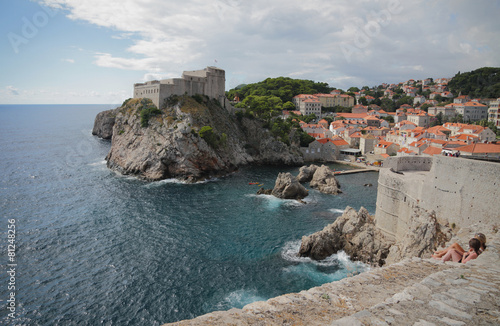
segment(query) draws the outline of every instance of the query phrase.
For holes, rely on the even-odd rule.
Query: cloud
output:
[[[16,88],[12,86],[6,86],[6,88],[5,88],[7,92],[7,94],[16,96],[20,95],[19,90]]]
[[[73,59],[64,59],[62,60],[69,63],[73,63],[71,64],[75,63],[75,60]]]
[[[214,57],[218,60],[217,65],[225,69],[228,79],[235,84],[259,81],[267,77],[291,76],[329,82],[331,86],[346,88],[350,86],[374,85],[383,82],[395,82],[411,78],[440,77],[452,77],[455,72],[475,69],[485,65],[499,65],[500,33],[496,15],[500,8],[498,2],[484,1],[449,0],[434,2],[425,0],[407,1],[390,0],[370,1],[285,0],[263,1],[218,0],[212,1],[186,0],[181,3],[161,0],[108,0],[104,2],[99,0],[38,0],[43,3],[62,9],[70,19],[83,21],[115,31],[115,38],[128,38],[134,43],[121,53],[95,53],[95,64],[102,67],[140,71],[144,74],[177,76],[182,70],[198,69],[214,63]],[[346,84],[355,81],[362,85]]]

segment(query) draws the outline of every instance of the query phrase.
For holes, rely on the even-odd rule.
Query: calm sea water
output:
[[[279,171],[298,173],[298,168],[274,167],[247,167],[227,177],[198,184],[183,184],[170,180],[150,183],[119,175],[107,169],[104,160],[111,143],[91,135],[94,118],[98,112],[112,107],[104,105],[35,105],[14,106],[2,105],[0,110],[0,201],[2,216],[0,227],[0,260],[2,271],[0,275],[0,324],[56,325],[156,325],[191,318],[216,310],[225,310],[286,293],[299,291],[343,278],[350,274],[364,270],[365,266],[352,262],[343,254],[335,255],[320,263],[296,257],[302,236],[319,230],[336,219],[348,205],[358,209],[362,206],[375,213],[377,173],[369,173],[339,176],[343,194],[337,196],[327,195],[311,190],[306,205],[269,196],[256,196],[258,186],[247,183],[260,182],[270,189]],[[10,297],[7,252],[9,219],[15,219],[16,230],[15,321],[8,318],[7,301]],[[372,183],[374,187],[364,187],[364,183]],[[331,165],[338,170],[348,167]]]

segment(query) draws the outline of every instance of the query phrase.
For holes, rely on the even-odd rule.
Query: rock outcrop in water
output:
[[[109,129],[114,114],[111,149],[106,158],[108,167],[127,175],[133,175],[149,180],[159,180],[169,178],[178,178],[189,182],[193,182],[227,174],[246,164],[264,164],[299,165],[304,162],[298,146],[294,144],[289,146],[273,137],[269,131],[263,127],[260,121],[243,117],[238,118],[220,106],[218,101],[204,97],[200,102],[188,96],[170,98],[160,111],[146,99],[131,99],[115,110],[102,112],[97,116],[94,128],[95,134],[103,138],[110,138]]]
[[[273,196],[283,199],[295,199],[299,200],[305,198],[308,194],[307,189],[299,183],[297,179],[290,173],[279,173],[279,174],[276,180],[275,185],[271,193]]]
[[[322,230],[311,235],[302,237],[302,241],[299,253],[301,257],[309,257],[316,260],[321,260],[341,250],[345,251],[352,259],[375,265],[381,266],[386,263],[392,264],[408,257],[429,257],[437,245],[443,245],[451,236],[451,230],[442,227],[437,221],[434,213],[418,209],[413,212],[410,225],[406,234],[397,242],[388,240],[376,226],[373,218],[363,206],[357,213],[352,207],[347,207],[342,216],[333,223],[328,225]]]
[[[298,254],[303,257],[309,257],[316,260],[321,260],[343,249],[353,260],[357,260],[382,266],[389,252],[390,244],[384,237],[380,231],[376,229],[372,216],[370,216],[367,210],[362,207],[357,213],[352,207],[347,207],[343,214],[333,223],[328,225],[322,230],[311,235],[302,237],[302,243]]]
[[[328,167],[323,164],[320,168],[316,165],[312,164],[309,166],[302,166],[299,171],[299,175],[297,176],[297,180],[302,183],[310,182],[310,187],[316,189],[321,192],[328,194],[336,194],[341,193],[340,185],[334,175],[334,171],[333,171]]]
[[[297,177],[297,179],[300,183],[304,183],[309,182],[312,180],[314,174],[319,167],[319,166],[312,164],[309,166],[303,166],[299,169],[299,173]]]
[[[335,195],[341,193],[340,185],[334,175],[334,173],[328,166],[322,165],[321,167],[317,168],[313,175],[312,179],[310,183],[310,187],[318,190],[323,193],[329,194],[333,194]]]

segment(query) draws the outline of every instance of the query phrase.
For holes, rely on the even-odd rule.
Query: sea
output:
[[[297,257],[302,237],[320,230],[340,216],[348,205],[358,210],[362,206],[375,213],[378,174],[374,172],[338,176],[342,191],[340,195],[327,195],[311,189],[305,204],[264,195],[255,195],[259,187],[272,188],[279,172],[298,174],[298,167],[274,166],[249,166],[227,176],[194,184],[188,184],[173,180],[148,182],[129,176],[123,176],[107,168],[105,158],[112,144],[91,134],[95,116],[98,112],[116,107],[108,105],[0,105],[0,265],[0,325],[158,325],[196,317],[213,311],[240,308],[253,302],[307,289],[363,272],[370,267],[353,261],[342,251],[321,261]],[[338,170],[351,169],[346,165],[331,164],[330,168]]]

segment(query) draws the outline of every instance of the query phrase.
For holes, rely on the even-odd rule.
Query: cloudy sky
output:
[[[500,0],[459,1],[389,0],[370,1],[316,0],[208,0],[31,0],[2,0],[0,4],[0,104],[33,103],[120,103],[132,95],[133,83],[162,78],[179,77],[183,70],[195,70],[214,65],[226,70],[226,89],[245,83],[257,82],[269,77],[285,76],[326,82],[333,87],[346,89],[351,86],[368,86],[429,77],[452,77],[459,71],[468,71],[485,66],[500,66]]]

